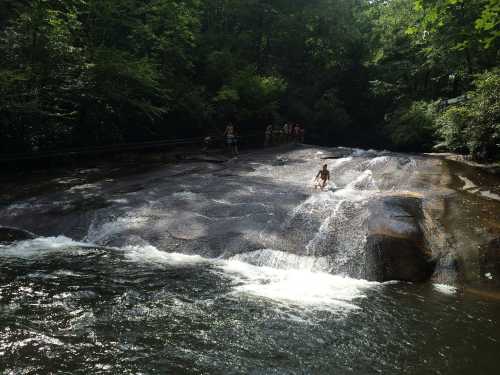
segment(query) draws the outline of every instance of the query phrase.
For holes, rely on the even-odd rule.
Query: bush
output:
[[[227,117],[232,113],[237,115],[237,120],[242,122],[252,123],[267,118],[271,115],[276,114],[279,108],[280,99],[287,87],[286,81],[279,76],[271,75],[264,76],[257,73],[255,69],[249,68],[236,73],[232,78],[230,84],[222,86],[213,99],[219,114],[221,113]]]
[[[467,125],[470,121],[468,111],[463,107],[452,107],[440,114],[436,120],[436,133],[442,141],[439,145],[450,151],[461,153],[467,151],[466,140],[464,132]]]
[[[423,101],[415,101],[401,107],[391,114],[385,127],[385,130],[391,141],[396,148],[405,151],[426,151],[431,149],[434,142],[434,124],[436,117],[436,104]]]
[[[448,149],[452,151],[468,151],[470,155],[477,159],[487,159],[500,158],[500,70],[496,69],[478,76],[475,82],[476,89],[467,94],[469,101],[459,106],[449,108],[440,115],[436,122],[437,132]]]
[[[328,144],[332,141],[342,145],[346,140],[346,135],[349,134],[349,128],[352,122],[344,106],[344,103],[337,97],[337,93],[332,89],[326,91],[316,102],[314,106],[314,111],[311,115],[312,121],[308,130],[309,135],[309,139],[319,144]]]

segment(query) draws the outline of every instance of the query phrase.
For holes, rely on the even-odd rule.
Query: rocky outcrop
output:
[[[434,263],[430,251],[427,247],[421,223],[423,218],[422,209],[422,198],[416,195],[407,194],[405,195],[390,195],[374,200],[370,208],[370,215],[368,219],[368,232],[365,251],[366,261],[366,277],[371,280],[382,281],[396,280],[417,282],[426,281],[431,277],[434,269]]]
[[[7,245],[13,242],[18,241],[26,240],[35,238],[34,234],[20,229],[7,227],[0,227],[0,245]]]
[[[367,254],[370,266],[369,279],[380,281],[398,280],[405,281],[420,282],[428,280],[432,275],[434,268],[434,264],[429,256],[418,242],[408,239],[375,234],[368,237],[367,242],[367,247],[369,250]]]

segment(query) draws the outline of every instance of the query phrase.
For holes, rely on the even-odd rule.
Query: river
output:
[[[314,374],[485,374],[498,372],[496,358],[500,348],[500,297],[495,264],[485,264],[476,249],[497,236],[499,205],[496,178],[431,157],[337,148],[298,147],[251,153],[225,162],[200,160],[170,165],[101,165],[91,168],[28,176],[3,187],[0,225],[19,228],[34,233],[33,238],[0,245],[0,373],[13,374]],[[423,202],[422,236],[437,266],[427,282],[386,281],[371,277],[373,266],[366,257],[368,237],[374,232],[373,221],[383,223],[392,233],[413,235],[413,219],[401,214],[402,206],[387,205],[393,197]],[[311,180],[322,164],[328,163],[333,179],[326,191],[314,191]]]

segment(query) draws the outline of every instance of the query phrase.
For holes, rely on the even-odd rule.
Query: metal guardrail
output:
[[[58,157],[79,156],[91,155],[118,152],[133,151],[153,149],[158,149],[166,147],[189,145],[203,145],[206,137],[189,138],[135,143],[129,143],[89,147],[84,147],[67,149],[63,149],[55,151],[39,152],[12,154],[0,156],[0,163],[22,161],[49,159]],[[263,134],[257,133],[237,137],[242,140],[260,137]],[[225,137],[219,136],[215,137],[211,136],[211,142],[223,142]]]

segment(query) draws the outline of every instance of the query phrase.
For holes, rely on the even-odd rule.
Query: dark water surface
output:
[[[500,333],[500,302],[476,298],[449,287],[400,283],[377,284],[315,273],[267,270],[237,262],[211,261],[175,254],[161,254],[153,250],[94,249],[62,246],[30,257],[3,257],[0,284],[0,369],[6,374],[84,373],[143,374],[249,373],[254,374],[373,374],[480,374],[497,373]],[[298,283],[305,289],[297,291]]]

